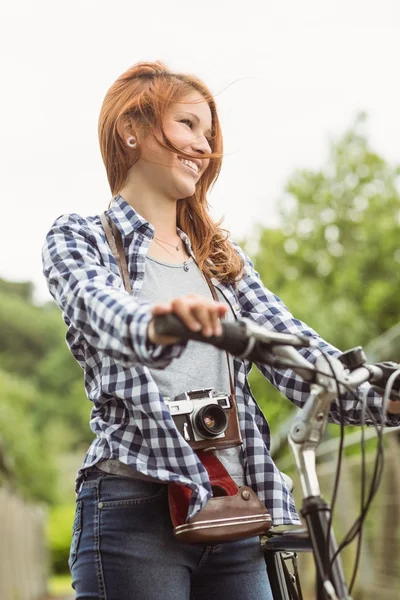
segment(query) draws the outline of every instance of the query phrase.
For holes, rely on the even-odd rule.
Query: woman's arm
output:
[[[42,254],[43,270],[49,290],[58,305],[63,311],[64,319],[69,326],[73,326],[92,347],[128,367],[133,366],[138,363],[155,368],[162,368],[168,365],[173,358],[180,356],[186,345],[185,342],[169,345],[155,345],[147,339],[147,329],[152,316],[149,304],[140,304],[128,293],[121,289],[121,278],[103,265],[96,238],[83,219],[77,215],[64,215],[57,219],[47,235]]]
[[[338,356],[342,353],[336,348],[325,341],[311,328],[301,321],[293,317],[283,302],[264,286],[250,258],[235,242],[231,242],[241,257],[244,264],[243,277],[238,284],[237,292],[242,316],[253,320],[259,324],[280,332],[299,334],[311,337],[318,342],[318,347],[333,356]],[[310,385],[304,381],[290,369],[283,370],[277,370],[267,365],[256,363],[257,367],[268,380],[297,406],[302,407],[310,392]],[[358,387],[358,393],[356,397],[349,393],[344,395],[341,405],[344,409],[344,422],[348,424],[359,424],[361,420],[362,410],[361,398],[366,397],[368,405],[376,418],[380,421],[380,411],[382,403],[382,397],[375,392],[368,383]],[[300,353],[313,364],[320,354],[318,348],[301,348]],[[334,401],[331,406],[330,421],[340,423],[340,409],[338,401]],[[400,415],[388,415],[387,425],[398,425],[400,421]],[[389,408],[396,412],[398,402],[390,404]]]

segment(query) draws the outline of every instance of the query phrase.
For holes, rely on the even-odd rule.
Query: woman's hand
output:
[[[388,403],[387,410],[389,413],[394,414],[400,414],[400,401],[396,400],[392,400],[390,399]]]
[[[152,305],[152,317],[172,313],[179,317],[190,330],[199,332],[200,330],[204,336],[221,335],[222,331],[220,318],[224,317],[229,307],[223,303],[210,300],[197,294],[187,294],[189,295],[179,297],[165,303],[159,303]],[[154,320],[152,319],[149,324],[148,329],[148,338],[150,342],[157,344],[172,344],[180,341],[179,338],[168,336],[161,336],[156,333],[154,327]]]

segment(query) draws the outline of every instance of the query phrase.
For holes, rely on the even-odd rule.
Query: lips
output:
[[[199,171],[197,171],[192,167],[184,163],[183,160],[186,160],[182,158],[179,158],[179,160],[186,169],[190,170],[190,172],[196,176],[200,175],[199,174]],[[201,161],[190,159],[190,161],[197,165],[200,171],[201,165]]]
[[[192,159],[188,159],[192,162],[197,165],[198,169],[198,172],[200,172],[202,164],[202,161],[201,160],[190,158]]]

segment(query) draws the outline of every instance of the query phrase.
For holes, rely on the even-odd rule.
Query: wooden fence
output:
[[[4,488],[0,488],[0,600],[41,600],[46,594],[49,569],[48,555],[45,543],[45,529],[47,516],[45,508],[27,504]]]

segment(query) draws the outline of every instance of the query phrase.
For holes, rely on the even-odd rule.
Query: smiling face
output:
[[[153,190],[175,200],[186,198],[193,195],[197,183],[209,165],[209,159],[200,159],[205,154],[211,153],[210,140],[212,133],[212,117],[209,105],[199,92],[193,91],[178,102],[173,103],[167,108],[163,122],[165,134],[169,141],[176,147],[184,152],[195,155],[194,159],[186,159],[160,145],[157,140],[163,142],[161,129],[157,127],[143,138],[139,137],[140,151],[140,159],[133,165],[132,170]]]

